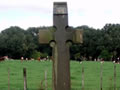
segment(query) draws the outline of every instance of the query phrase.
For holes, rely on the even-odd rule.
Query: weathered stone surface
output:
[[[59,2],[54,2],[54,10],[53,8],[54,12],[53,10],[54,14],[68,14],[67,7],[67,3],[61,2],[57,3]]]
[[[39,33],[39,43],[42,44],[47,44],[52,40],[54,40],[53,30],[40,30]]]
[[[81,30],[75,30],[73,37],[73,42],[78,44],[83,43],[83,37],[82,34],[83,36],[83,31]]]
[[[53,18],[53,26],[54,26],[56,30],[41,30],[39,33],[39,39],[40,37],[39,42],[42,44],[46,44],[50,43],[50,45],[53,49],[53,54],[52,52],[53,56],[53,90],[69,90],[71,89],[70,85],[71,87],[70,74],[70,62],[69,45],[69,41],[72,41],[74,43],[82,43],[82,32],[79,30],[74,30],[68,26],[68,20],[67,3],[65,2],[56,2],[54,3]]]

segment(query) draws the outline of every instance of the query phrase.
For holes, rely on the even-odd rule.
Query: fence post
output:
[[[114,90],[116,90],[116,63],[114,63]]]
[[[24,82],[24,90],[27,90],[27,80],[26,75],[27,77],[26,72],[26,68],[23,68],[23,72]]]
[[[45,90],[47,90],[47,69],[45,72]]]
[[[81,61],[82,71],[82,90],[84,90],[84,67]]]
[[[103,88],[102,84],[103,78],[102,79],[103,73],[103,62],[101,60],[100,71],[100,90],[104,90],[101,88]]]
[[[8,67],[8,90],[10,90],[10,69]]]

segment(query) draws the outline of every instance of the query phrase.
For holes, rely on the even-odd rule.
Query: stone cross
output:
[[[73,43],[82,43],[82,31],[80,30],[74,30],[68,26],[68,18],[67,3],[65,2],[54,2],[53,17],[53,27],[55,27],[51,30],[40,30],[39,33],[39,42],[42,44],[50,44],[50,45],[53,49],[53,54],[52,52],[53,56],[53,90],[69,90],[71,89],[70,74],[70,60],[69,49],[71,41]]]

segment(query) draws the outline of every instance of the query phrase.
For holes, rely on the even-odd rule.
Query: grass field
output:
[[[41,86],[41,81],[45,80],[44,79],[44,73],[46,69],[47,71],[47,76],[48,86],[48,90],[52,90],[52,62],[47,61],[43,62],[33,61],[24,61],[22,64],[21,61],[17,60],[18,61],[8,61],[0,62],[0,90],[8,90],[8,68],[10,68],[10,90],[23,90],[23,68],[26,67],[27,69],[27,82],[28,90],[40,90]],[[100,90],[100,62],[83,62],[81,65],[79,62],[71,61],[71,90],[82,90],[81,87],[82,83],[81,79],[82,81],[81,67],[84,66],[84,70],[85,86],[84,85],[85,89],[83,90]],[[111,62],[105,62],[103,65],[103,90],[114,90],[113,88],[114,86],[114,77],[113,79],[114,72],[113,63]],[[116,84],[117,89],[116,90],[120,90],[120,65],[118,64],[116,64],[117,68],[116,66],[117,73],[117,77],[116,82],[117,80],[117,86]],[[43,88],[45,87],[43,81]]]

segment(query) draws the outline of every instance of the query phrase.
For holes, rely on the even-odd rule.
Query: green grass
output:
[[[0,90],[8,90],[8,68],[10,68],[10,90],[23,90],[23,68],[26,67],[27,69],[27,78],[28,90],[40,90],[41,86],[41,81],[45,81],[44,80],[44,73],[47,69],[47,76],[48,86],[48,90],[52,90],[52,62],[47,61],[43,62],[33,61],[24,61],[22,64],[21,61],[17,60],[18,61],[8,61],[0,62]],[[82,84],[82,80],[81,67],[84,66],[84,70],[85,86],[84,85],[85,89],[83,90],[100,90],[100,62],[84,62],[81,64],[78,62],[72,61],[71,64],[71,90],[82,90],[81,88]],[[103,90],[114,90],[114,80],[113,75],[114,77],[114,72],[113,63],[111,62],[105,62],[103,65]],[[117,73],[117,77],[116,82],[117,80],[117,86],[116,84],[117,89],[116,90],[120,89],[120,68],[119,70],[120,66],[119,64],[116,64],[117,68],[116,66]],[[45,87],[43,82],[43,88]]]

